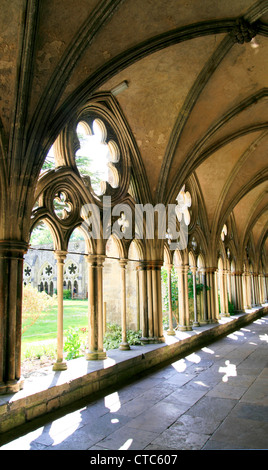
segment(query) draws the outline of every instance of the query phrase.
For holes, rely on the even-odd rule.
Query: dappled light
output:
[[[132,442],[133,444],[133,439],[127,439],[127,441],[118,449],[121,450],[129,450],[131,447]]]
[[[232,365],[229,360],[226,360],[225,363],[225,367],[220,367],[219,369],[219,373],[223,373],[222,381],[225,382],[227,382],[229,377],[236,377],[237,375],[236,367],[233,363]]]

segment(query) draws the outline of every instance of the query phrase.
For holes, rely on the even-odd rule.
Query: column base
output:
[[[119,349],[124,351],[125,350],[129,350],[131,349],[129,344],[126,342],[124,342],[119,345]]]
[[[220,317],[230,317],[230,313],[220,313]]]
[[[193,322],[193,327],[200,327],[200,323],[198,322]]]
[[[192,331],[192,327],[191,326],[183,325],[184,326],[179,326],[178,329],[180,331]]]
[[[53,364],[52,370],[57,371],[62,371],[67,369],[67,363],[63,361],[58,361]]]
[[[19,380],[8,381],[7,383],[0,383],[0,395],[15,393],[23,389],[24,385],[24,378],[20,378]]]
[[[177,333],[173,330],[170,330],[170,329],[166,331],[166,334],[171,336],[175,336],[176,334]]]
[[[103,351],[88,351],[86,354],[86,360],[102,360],[107,359],[107,355],[105,350],[101,350]]]

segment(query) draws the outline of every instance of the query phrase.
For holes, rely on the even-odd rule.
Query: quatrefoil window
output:
[[[66,192],[63,191],[61,192],[57,193],[53,201],[54,210],[58,218],[62,220],[66,219],[70,216],[72,209],[72,204]]]
[[[73,263],[69,266],[68,267],[69,273],[71,274],[75,274],[77,269],[77,265],[76,267]]]
[[[108,182],[113,189],[119,186],[119,174],[114,164],[118,162],[120,158],[119,148],[115,141],[107,139],[107,130],[105,124],[99,119],[95,119],[90,127],[88,123],[84,121],[79,121],[77,128],[77,134],[80,144],[80,148],[75,155],[77,167],[82,177],[90,179],[91,186],[96,195],[100,195],[104,194],[106,190],[106,182]]]
[[[30,276],[31,272],[31,269],[27,266],[24,270],[25,277],[26,276]]]
[[[52,267],[51,266],[47,266],[45,269],[45,274],[49,276],[52,274]]]

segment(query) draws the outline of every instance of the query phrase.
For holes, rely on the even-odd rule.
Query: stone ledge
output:
[[[136,346],[132,346],[129,351],[112,350],[108,352],[108,358],[100,361],[87,361],[83,358],[76,359],[68,362],[68,369],[64,371],[53,371],[44,377],[26,378],[24,389],[14,394],[0,396],[0,434],[4,433],[33,420],[85,398],[92,398],[99,392],[116,385],[122,385],[126,379],[133,378],[140,373],[185,355],[192,351],[212,342],[219,338],[232,332],[268,313],[267,305],[230,317],[222,317],[218,323],[205,325],[186,332],[177,332],[175,336],[165,336],[165,343]]]

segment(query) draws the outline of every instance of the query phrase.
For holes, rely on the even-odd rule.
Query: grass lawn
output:
[[[22,344],[27,343],[48,340],[52,340],[57,338],[57,305],[49,311],[39,317],[35,324],[29,327],[22,336]],[[63,329],[65,332],[70,327],[74,327],[83,328],[88,326],[88,300],[64,300]]]

